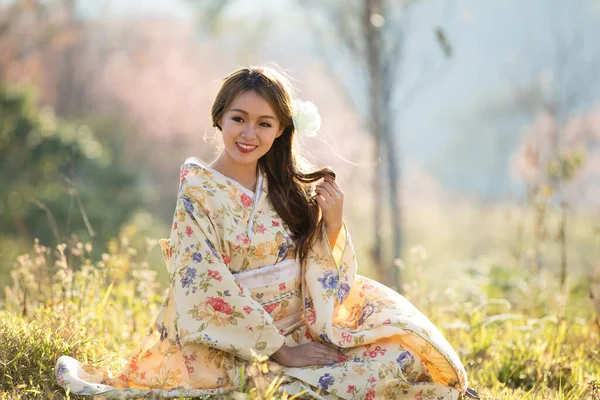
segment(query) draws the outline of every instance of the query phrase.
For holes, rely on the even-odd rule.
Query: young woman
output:
[[[85,365],[66,355],[57,359],[56,382],[78,394],[100,394],[110,399],[154,393],[164,397],[197,396],[234,392],[239,387],[241,366],[260,354],[271,358],[285,378],[282,388],[291,394],[303,391],[314,398],[349,399],[457,399],[467,396],[467,376],[459,357],[437,328],[400,294],[377,282],[357,274],[357,264],[351,237],[342,216],[344,193],[329,168],[306,172],[293,146],[295,134],[313,134],[321,123],[314,105],[293,99],[289,82],[277,71],[262,67],[241,68],[226,77],[212,107],[212,119],[221,136],[224,149],[210,165],[195,157],[188,158],[180,169],[180,184],[170,239],[160,241],[170,278],[169,292],[154,323],[125,366],[114,376],[107,370]]]

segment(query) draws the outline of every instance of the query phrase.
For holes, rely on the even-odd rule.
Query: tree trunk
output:
[[[383,189],[382,183],[384,174],[382,161],[382,109],[379,101],[381,92],[380,61],[381,35],[379,31],[371,22],[371,16],[380,6],[381,0],[364,0],[363,26],[367,47],[367,61],[369,76],[369,86],[370,116],[369,121],[371,131],[375,139],[374,158],[376,162],[376,168],[373,183],[373,188],[375,197],[374,218],[373,222],[375,227],[374,231],[375,237],[372,252],[372,259],[380,281],[387,284],[387,277],[383,265],[383,251],[381,231],[383,221],[382,217]]]
[[[384,132],[384,138],[387,156],[386,159],[388,172],[389,194],[389,203],[391,207],[392,240],[392,262],[389,268],[388,277],[392,287],[401,293],[402,291],[400,271],[398,267],[402,252],[401,210],[399,196],[400,191],[399,168],[399,164],[396,152],[396,132],[390,129],[390,124],[386,122],[390,120],[389,109],[384,118],[386,120]]]
[[[391,117],[389,106],[389,91],[384,88],[384,83],[392,81],[385,76],[385,72],[391,70],[383,68],[382,34],[380,27],[375,25],[372,20],[373,15],[383,13],[381,0],[365,0],[364,6],[363,25],[367,47],[367,62],[369,75],[370,121],[371,127],[375,140],[375,147],[376,173],[373,184],[376,201],[374,213],[375,239],[372,252],[372,256],[378,276],[381,282],[395,289],[400,290],[399,271],[394,261],[401,256],[401,233],[399,221],[400,210],[398,198],[398,169],[395,151],[395,132],[390,132],[390,126],[388,122]],[[382,212],[385,204],[384,187],[385,167],[387,167],[387,175],[389,186],[389,205],[392,216],[393,240],[393,259],[391,263],[384,262],[381,229],[383,225]]]

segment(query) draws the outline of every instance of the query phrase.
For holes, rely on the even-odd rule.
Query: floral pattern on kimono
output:
[[[302,390],[316,398],[349,399],[458,399],[467,386],[467,376],[457,354],[438,329],[404,297],[384,285],[358,274],[355,254],[349,231],[345,223],[332,249],[324,229],[303,267],[293,256],[294,243],[288,227],[275,211],[269,199],[267,177],[258,168],[256,193],[212,169],[199,159],[191,157],[181,166],[179,188],[170,238],[159,240],[169,275],[169,290],[155,321],[124,367],[115,374],[106,368],[84,364],[65,354],[57,360],[56,381],[76,394],[101,394],[106,398],[125,398],[153,394],[162,397],[197,396],[234,392],[239,385],[241,366],[253,360],[254,354],[270,356],[284,344],[291,346],[317,341],[339,347],[347,358],[334,364],[295,368],[281,367],[285,380],[281,387],[292,394]]]

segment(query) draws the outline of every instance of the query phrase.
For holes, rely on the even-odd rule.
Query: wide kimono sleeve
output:
[[[171,235],[166,257],[170,278],[170,284],[176,306],[177,333],[182,344],[191,343],[199,343],[231,353],[247,360],[253,359],[253,351],[261,355],[269,356],[280,348],[284,342],[284,338],[273,324],[273,319],[251,295],[247,289],[237,283],[223,260],[219,235],[214,209],[218,208],[214,193],[210,194],[203,192],[203,185],[199,179],[190,176],[182,179],[177,200]]]
[[[310,251],[303,273],[305,312],[311,336],[317,340],[334,344],[340,347],[352,347],[376,342],[381,339],[394,337],[420,355],[438,381],[448,385],[466,389],[467,381],[466,372],[456,352],[433,323],[402,295],[378,282],[357,274],[357,262],[353,244],[345,222],[333,248],[331,247],[324,228],[319,239]]]

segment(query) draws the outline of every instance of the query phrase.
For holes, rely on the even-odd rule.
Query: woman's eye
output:
[[[242,118],[240,117],[234,117],[231,119],[237,122],[241,122]]]
[[[267,127],[271,127],[271,124],[267,123],[262,123],[263,126]]]

